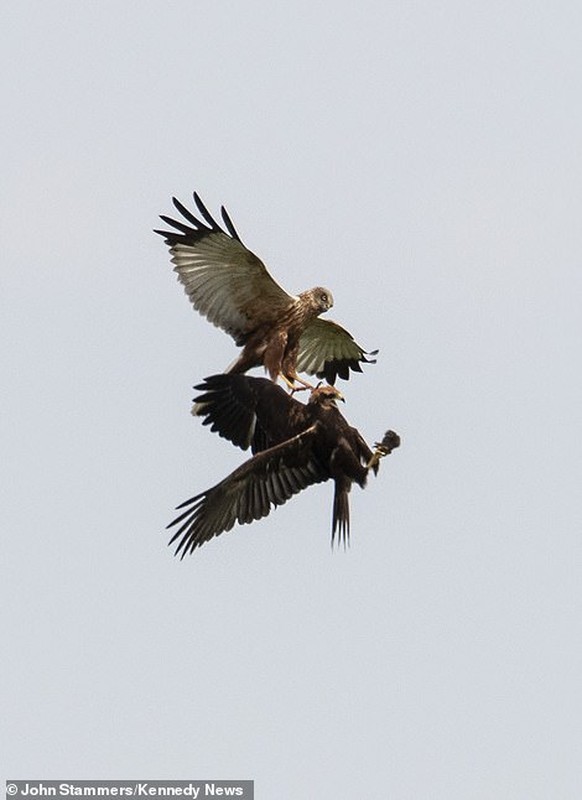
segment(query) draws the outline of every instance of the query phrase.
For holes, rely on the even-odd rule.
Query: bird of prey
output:
[[[337,532],[345,545],[350,535],[349,493],[353,482],[364,488],[370,467],[377,474],[379,459],[400,445],[400,437],[389,430],[373,452],[356,429],[350,426],[335,404],[343,397],[335,387],[325,385],[315,388],[306,404],[301,403],[269,380],[241,375],[222,374],[209,377],[196,388],[204,392],[197,398],[205,418],[203,423],[244,450],[250,446],[254,455],[216,485],[181,504],[177,509],[185,509],[167,528],[178,526],[170,542],[178,541],[176,552],[183,557],[220,533],[231,530],[236,523],[247,524],[268,515],[272,508],[283,504],[294,495],[311,485],[333,479],[335,485],[332,516],[332,547]]]
[[[175,230],[156,230],[169,246],[174,269],[194,307],[213,324],[232,336],[237,346],[244,348],[239,356],[227,369],[227,373],[243,373],[262,364],[273,381],[280,377],[292,389],[313,386],[298,376],[298,371],[324,378],[333,385],[337,376],[348,380],[350,371],[362,372],[361,363],[374,363],[377,351],[367,352],[356,342],[348,331],[333,321],[318,318],[334,305],[331,291],[322,287],[315,287],[296,296],[288,294],[271,276],[262,261],[243,244],[225,208],[221,208],[224,230],[213,218],[198,195],[193,194],[199,218],[174,197],[172,202],[186,222],[161,215],[161,219]]]

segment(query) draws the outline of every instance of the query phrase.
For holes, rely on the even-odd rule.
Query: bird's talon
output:
[[[295,392],[308,389],[312,391],[314,387],[306,381],[304,381],[297,376],[292,380],[282,373],[279,375],[287,386],[292,396]]]
[[[300,385],[298,386],[296,385],[292,387],[290,391],[291,395],[293,395],[297,392],[304,391],[311,387],[304,385]]]

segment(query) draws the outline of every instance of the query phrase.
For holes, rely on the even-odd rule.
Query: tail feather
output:
[[[332,547],[333,547],[337,530],[338,534],[338,541],[343,542],[344,548],[349,544],[350,530],[349,487],[342,484],[338,481],[336,481],[335,486],[333,505],[332,540]]]

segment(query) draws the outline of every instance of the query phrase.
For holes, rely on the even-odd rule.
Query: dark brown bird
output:
[[[349,493],[353,482],[364,488],[370,467],[377,474],[379,459],[401,444],[398,435],[389,430],[373,452],[356,429],[350,426],[336,406],[336,401],[343,398],[336,388],[325,385],[314,389],[307,404],[301,403],[269,380],[241,375],[214,375],[195,388],[203,392],[196,400],[205,418],[203,423],[244,450],[250,447],[255,455],[215,486],[182,503],[178,508],[186,509],[167,527],[179,526],[170,543],[178,541],[176,552],[183,557],[213,537],[231,529],[236,523],[247,524],[268,515],[272,508],[284,504],[290,497],[311,485],[333,479],[335,484],[332,519],[332,546],[337,532],[342,542],[350,541]]]
[[[362,372],[361,363],[375,363],[374,359],[365,357],[375,355],[378,351],[366,352],[354,340],[351,334],[335,322],[317,318],[334,305],[331,291],[318,286],[294,296],[289,294],[272,278],[262,261],[243,244],[225,208],[220,208],[225,230],[213,218],[198,195],[194,193],[194,201],[202,220],[198,218],[174,197],[173,204],[187,222],[179,221],[162,214],[161,219],[179,232],[157,230],[169,247],[175,271],[194,307],[213,324],[227,332],[243,350],[226,372],[243,373],[252,368],[263,365],[274,382],[280,376],[290,388],[297,388],[297,384],[311,388],[309,383],[298,377],[298,371],[324,378],[332,385],[338,376],[348,380],[350,371]]]

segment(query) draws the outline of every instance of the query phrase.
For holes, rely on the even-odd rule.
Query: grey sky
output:
[[[1,331],[2,381],[2,688],[0,778],[252,778],[260,800],[367,798],[458,800],[579,798],[582,782],[581,619],[580,308],[582,246],[580,5],[575,3],[347,3],[184,2],[163,3],[19,2],[0,11],[3,94]],[[352,491],[352,547],[330,553],[331,485],[313,487],[262,521],[221,536],[181,563],[172,557],[164,530],[176,504],[218,481],[245,457],[188,416],[193,383],[225,367],[236,355],[232,341],[193,312],[152,229],[174,193],[186,202],[196,188],[213,212],[224,202],[243,239],[290,292],[322,283],[335,294],[333,314],[366,348],[380,347],[379,363],[345,384],[346,415],[371,442],[392,426],[404,440],[364,491]]]

